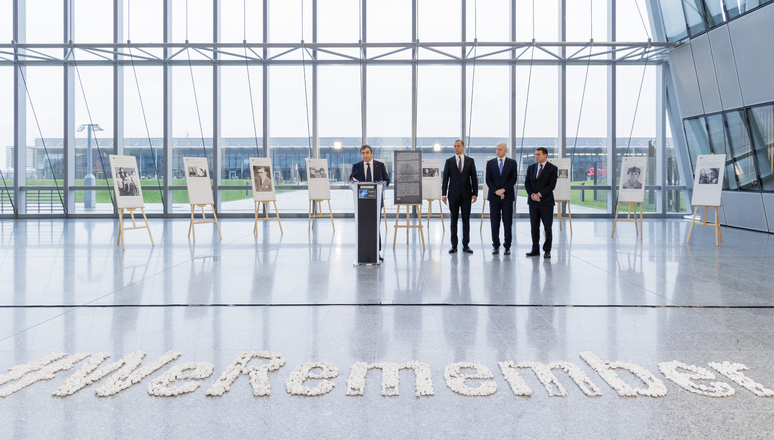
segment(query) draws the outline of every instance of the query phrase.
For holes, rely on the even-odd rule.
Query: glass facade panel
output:
[[[148,43],[152,42],[157,43],[163,42],[163,2],[156,0],[132,0],[123,2],[124,14],[124,36],[123,40],[130,40],[134,43]]]
[[[538,41],[554,41],[558,40],[559,31],[558,24],[558,2],[550,1],[516,0],[516,41],[530,41],[534,38]]]
[[[35,2],[35,9],[41,11],[46,11],[46,14],[33,14],[31,6],[27,1],[26,34],[26,43],[50,43],[65,42],[63,36],[63,6],[64,2],[61,0],[39,0]],[[61,55],[61,50],[57,50],[56,53]],[[10,4],[13,2],[5,2]]]
[[[747,129],[744,112],[739,110],[726,113],[726,131],[728,143],[731,149],[732,155],[727,156],[727,163],[732,161],[728,159],[733,158],[734,170],[738,184],[738,189],[759,191],[760,189],[752,147]]]
[[[13,38],[13,3],[8,1],[0,3],[0,41],[10,42]]]
[[[510,0],[490,0],[483,2],[466,2],[467,10],[466,18],[467,22],[466,27],[466,41],[473,41],[477,37],[479,41],[510,41],[509,21],[510,5]]]
[[[220,37],[222,42],[239,43],[246,39],[248,43],[259,43],[263,41],[263,5],[261,1],[221,1],[221,32]],[[238,52],[237,50],[231,49],[230,52]],[[256,52],[261,52],[256,48]]]
[[[616,3],[616,17],[617,23],[625,23],[628,25],[616,27],[616,41],[647,41],[651,34],[650,26],[648,22],[648,9],[645,1],[641,0],[619,2]]]
[[[27,158],[26,168],[27,185],[62,186],[64,174],[63,135],[63,105],[64,99],[61,79],[62,71],[61,67],[28,67],[25,74],[29,93],[26,110]],[[55,183],[54,178],[59,179]]]
[[[330,183],[343,183],[347,181],[351,170],[351,165],[360,160],[359,148],[362,140],[360,70],[358,66],[322,66],[318,69],[319,97],[319,114],[318,118],[320,142],[319,157],[328,160]]]
[[[5,192],[7,187],[13,193],[13,151],[14,115],[13,102],[14,68],[9,66],[2,66],[0,69],[0,173],[0,191],[4,192],[0,196],[0,200],[4,201],[8,200],[8,196]]]
[[[366,5],[366,25],[367,32],[366,41],[371,42],[381,42],[412,41],[412,26],[410,18],[412,15],[412,0],[392,0],[388,2],[380,0],[363,0]],[[384,52],[373,49],[371,50],[378,53]],[[410,54],[404,54],[404,57],[410,58]]]
[[[723,23],[724,21],[724,10],[722,0],[703,0],[702,2],[705,8],[708,27],[711,28]]]
[[[764,105],[766,106],[755,107],[748,110],[748,119],[755,153],[759,166],[761,187],[765,191],[774,191],[774,105]]]
[[[683,8],[690,36],[694,36],[707,30],[705,19],[705,12],[702,0],[683,0]]]
[[[769,3],[773,0],[723,0],[723,3],[726,9],[728,20],[736,17],[757,7],[767,3]]]
[[[76,43],[104,43],[113,41],[113,2],[101,0],[79,0],[73,2],[74,6],[74,32],[73,41]],[[100,58],[95,55],[90,55],[91,58]],[[32,5],[29,1],[28,7]],[[87,55],[85,53],[82,58]]]
[[[418,29],[418,37],[420,41],[435,42],[462,41],[463,36],[461,22],[461,0],[418,0],[418,16],[419,20]]]
[[[684,127],[686,135],[687,144],[692,166],[692,169],[695,169],[697,159],[699,155],[708,154],[712,153],[710,146],[705,117],[698,117],[696,118],[688,119],[684,120]]]
[[[591,0],[575,0],[566,2],[567,15],[574,18],[566,21],[567,41],[588,41],[592,38],[598,41],[607,41],[607,2],[603,2]]]
[[[688,34],[682,6],[682,0],[659,0],[665,32],[668,41],[678,41],[688,36]]]
[[[403,148],[411,148],[411,83],[411,68],[407,66],[368,66],[367,71],[368,78],[367,85],[367,135],[368,142],[374,149],[375,157],[380,160],[385,160],[388,156],[391,162],[392,150],[383,153],[381,147]]]

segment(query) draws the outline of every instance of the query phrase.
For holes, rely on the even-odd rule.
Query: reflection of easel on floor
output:
[[[430,218],[440,218],[442,225],[443,230],[445,231],[445,224],[443,216],[442,202],[441,199],[425,199],[428,203],[428,210],[426,214],[426,222],[429,230],[430,222]],[[432,209],[432,205],[435,200],[439,203],[439,214],[433,214]]]
[[[309,232],[314,226],[316,218],[330,218],[333,230],[335,233],[335,225],[333,220],[332,211],[330,203],[330,199],[310,199],[309,210],[309,214],[308,230]],[[329,209],[329,214],[321,214],[321,201],[327,201]]]
[[[119,224],[119,230],[118,239],[116,245],[121,244],[123,249],[125,250],[125,244],[124,233],[126,230],[141,229],[147,229],[152,245],[155,246],[146,216],[143,207],[139,208],[118,208]],[[142,215],[145,222],[145,226],[136,226],[136,220],[135,222],[134,211],[137,209],[141,209]],[[123,213],[124,209],[126,209],[130,214],[132,222],[132,227],[127,227],[129,228],[123,226]]]
[[[614,235],[617,222],[631,222],[635,223],[635,227],[636,233],[642,241],[644,235],[642,211],[643,207],[643,202],[633,202],[619,201],[617,205],[614,220],[614,226],[611,235],[612,238]],[[627,218],[625,219],[619,219],[618,217],[620,209],[622,203],[626,203],[628,207]],[[637,205],[639,205],[639,220],[637,217]],[[635,214],[632,219],[632,212]],[[632,211],[633,207],[635,211]],[[639,230],[638,227],[638,222],[639,224]]]
[[[686,240],[686,244],[688,244],[691,237],[692,231],[695,224],[710,226],[714,226],[715,230],[716,247],[723,241],[721,232],[720,228],[718,212],[718,206],[700,205],[696,205],[691,221],[691,225],[688,236]],[[707,223],[708,208],[714,207],[714,223]],[[696,222],[695,218],[700,207],[700,206],[704,206],[704,215],[700,222]]]
[[[486,195],[483,199],[482,213],[480,223],[480,233],[483,229],[483,224],[484,218],[489,218],[490,214],[486,212],[487,204],[487,198]],[[486,192],[486,187],[485,190]]]
[[[572,224],[570,204],[570,200],[555,200],[557,207],[557,214],[553,218],[559,220],[560,231],[562,231],[562,224],[563,224],[562,220],[569,220],[569,225],[571,236],[572,234]],[[563,215],[561,207],[562,202],[567,202],[568,211],[567,216]]]
[[[423,228],[421,220],[422,204],[398,204],[397,206],[396,221],[394,227],[395,231],[394,236],[393,249],[395,249],[397,234],[399,228],[405,228],[407,232],[407,244],[409,244],[409,233],[411,228],[415,228],[419,231],[424,251],[425,247],[425,244],[423,232]],[[419,223],[413,226],[410,222],[410,207],[416,207],[418,214],[417,218]],[[401,206],[406,207],[406,225],[400,225],[399,223]]]
[[[386,233],[388,229],[387,223],[387,219],[385,201],[384,192],[382,192],[382,214],[385,226],[385,229]]]
[[[205,215],[204,208],[207,204],[190,204],[191,211],[191,215],[188,234],[190,238],[193,231],[193,240],[195,243],[195,225],[200,224],[215,223],[219,234],[220,239],[222,240],[222,235],[220,230],[218,221],[217,216],[214,209],[214,204],[209,204],[210,208],[211,207],[214,220],[207,220]],[[201,208],[202,221],[196,222],[195,219],[195,207],[197,206]]]
[[[275,215],[270,218],[268,211],[268,205],[269,201],[259,201],[255,200],[255,216],[254,229],[253,233],[257,235],[257,229],[258,221],[260,220],[264,221],[269,220],[277,220],[281,233],[284,234],[282,227],[275,200],[270,201],[274,204],[273,205],[275,210]],[[263,217],[259,217],[259,203],[263,204],[263,208],[265,216]]]

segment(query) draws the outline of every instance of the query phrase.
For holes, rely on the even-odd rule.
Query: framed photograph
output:
[[[136,159],[134,156],[124,156],[110,155],[109,158],[113,179],[114,192],[116,197],[116,204],[119,209],[124,208],[143,208],[144,204]]]

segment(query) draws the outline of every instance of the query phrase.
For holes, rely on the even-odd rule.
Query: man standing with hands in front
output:
[[[500,245],[499,231],[501,216],[504,229],[504,254],[509,256],[512,238],[513,205],[515,198],[515,192],[514,188],[517,181],[517,164],[515,160],[506,157],[508,150],[506,143],[499,143],[496,148],[497,157],[488,161],[486,165],[486,181],[488,188],[488,198],[490,210],[490,219],[493,249],[492,255],[498,254]]]
[[[545,230],[546,238],[543,247],[545,259],[551,258],[553,209],[555,203],[553,194],[557,181],[557,167],[547,161],[547,149],[543,147],[538,147],[535,152],[536,163],[529,166],[525,178],[525,189],[527,193],[530,218],[532,241],[532,250],[525,255],[530,257],[539,256],[540,225],[541,221]]]
[[[455,155],[446,160],[443,176],[442,188],[443,202],[449,205],[451,216],[451,248],[448,253],[456,253],[458,240],[457,231],[457,222],[460,211],[462,212],[463,234],[462,243],[464,252],[473,253],[469,246],[470,236],[470,226],[469,222],[472,204],[477,200],[478,183],[474,159],[464,155],[465,146],[462,140],[456,140],[454,144]]]

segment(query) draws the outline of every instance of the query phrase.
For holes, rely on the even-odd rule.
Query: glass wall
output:
[[[759,106],[748,109],[748,120],[752,137],[755,154],[759,164],[760,177],[762,189],[768,191],[774,191],[774,104]]]
[[[40,50],[55,61],[31,57],[24,59],[31,100],[26,103],[25,182],[9,182],[39,192],[27,198],[30,212],[62,213],[60,195],[69,194],[76,207],[67,214],[112,214],[110,169],[105,169],[110,154],[120,153],[136,157],[147,211],[158,214],[190,213],[182,159],[187,156],[207,157],[212,179],[221,183],[215,194],[222,212],[252,214],[249,157],[271,157],[280,211],[307,214],[305,158],[327,158],[335,212],[352,213],[348,192],[342,189],[365,138],[391,173],[394,150],[421,149],[427,158],[445,159],[453,154],[454,139],[465,139],[482,177],[486,160],[494,156],[497,143],[506,142],[510,156],[519,161],[520,185],[537,147],[547,147],[550,157],[572,157],[572,185],[593,187],[574,190],[573,203],[590,213],[609,214],[608,200],[615,182],[608,175],[608,157],[632,154],[672,158],[670,145],[656,145],[656,104],[662,95],[655,82],[657,65],[665,58],[650,59],[639,104],[636,98],[645,61],[636,57],[612,63],[629,52],[600,43],[593,50],[608,53],[596,56],[586,75],[585,49],[550,47],[560,38],[559,22],[567,22],[566,42],[606,41],[616,19],[617,41],[648,41],[646,1],[619,2],[616,16],[611,18],[606,3],[592,0],[567,1],[563,19],[556,1],[496,0],[484,2],[436,0],[405,1],[343,0],[292,2],[277,0],[230,2],[223,0],[131,0],[114,11],[112,2],[77,0],[71,17],[64,17],[62,0],[39,0],[35,5],[46,9],[46,15],[26,8],[27,42],[60,45]],[[0,58],[0,142],[13,148],[13,59]],[[734,152],[732,167],[738,179],[738,165],[762,163],[769,151],[752,140],[737,152],[731,130],[720,139],[732,139],[723,146]],[[73,51],[79,68],[64,76],[65,25],[76,43],[100,45]],[[664,176],[647,175],[647,185],[680,187],[674,162]],[[12,39],[12,2],[0,5],[0,34]],[[131,53],[123,46],[113,54],[113,19],[124,24],[120,42],[132,41]],[[165,39],[164,4],[172,11],[167,33],[174,46],[159,47]],[[12,150],[4,149],[0,169],[9,175]],[[72,124],[75,145],[66,147],[64,123]],[[497,47],[463,47],[474,40],[499,43]],[[616,115],[609,115],[608,100],[615,89],[617,97]],[[608,139],[613,116],[619,139]],[[246,45],[264,44],[264,21],[268,22],[267,48]],[[66,171],[65,157],[73,159],[73,173]],[[683,18],[684,1],[674,2]],[[301,47],[302,40],[322,47]],[[354,46],[362,39],[372,47]],[[535,46],[519,45],[535,38]],[[172,188],[168,200],[162,188]]]
[[[739,16],[774,0],[659,0],[660,8],[665,31],[668,41],[677,41],[688,36],[693,37]]]

